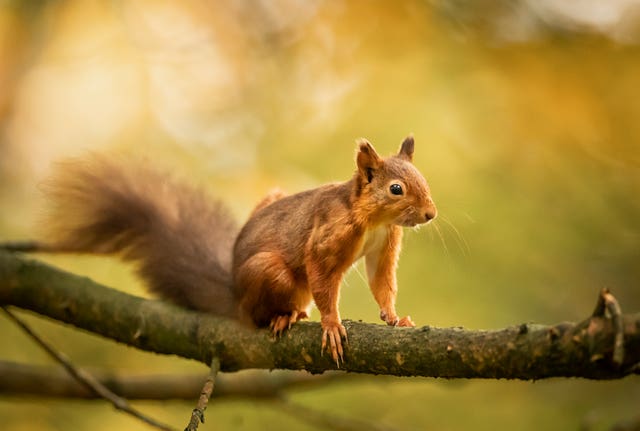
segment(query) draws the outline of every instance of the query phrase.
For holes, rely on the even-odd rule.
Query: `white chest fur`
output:
[[[381,249],[385,244],[387,240],[389,232],[388,231],[388,226],[382,225],[376,228],[367,230],[364,235],[359,249],[354,260],[354,262],[364,256]]]

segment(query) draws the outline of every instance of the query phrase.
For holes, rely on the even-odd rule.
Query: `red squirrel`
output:
[[[380,157],[369,142],[363,139],[358,142],[356,161],[357,169],[352,178],[345,182],[327,185],[287,196],[275,191],[260,202],[240,230],[226,206],[197,189],[187,186],[149,167],[129,165],[105,156],[94,156],[85,160],[65,162],[45,187],[51,206],[44,249],[52,251],[118,254],[125,260],[136,262],[139,275],[147,282],[151,291],[177,304],[202,311],[238,319],[258,327],[270,327],[276,337],[298,320],[308,317],[312,301],[321,312],[322,351],[328,350],[336,363],[343,359],[342,339],[347,337],[338,309],[340,285],[344,274],[356,260],[364,256],[370,288],[380,308],[380,318],[390,326],[415,326],[410,317],[399,318],[395,309],[397,287],[395,274],[401,245],[402,227],[426,223],[435,218],[437,211],[425,179],[413,165],[414,141],[411,136],[403,141],[397,154],[386,158]]]

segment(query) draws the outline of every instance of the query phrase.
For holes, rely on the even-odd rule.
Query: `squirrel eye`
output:
[[[390,192],[394,195],[401,195],[403,194],[403,190],[401,185],[399,184],[392,184],[390,187]]]

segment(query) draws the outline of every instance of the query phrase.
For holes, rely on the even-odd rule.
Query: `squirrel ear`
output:
[[[405,138],[401,145],[400,149],[397,156],[410,162],[413,160],[414,146],[414,140],[413,135],[409,135],[409,136]]]
[[[368,182],[372,181],[374,171],[379,168],[382,163],[381,159],[371,144],[365,139],[360,139],[358,142],[358,151],[356,159],[358,169],[360,173]]]

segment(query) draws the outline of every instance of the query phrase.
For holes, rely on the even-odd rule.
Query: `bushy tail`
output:
[[[236,310],[231,288],[231,268],[232,250],[238,228],[227,208],[198,189],[176,182],[169,176],[139,162],[135,163],[112,157],[94,155],[88,158],[61,163],[56,173],[44,188],[51,205],[45,222],[48,248],[59,251],[106,254],[117,253],[125,260],[134,262],[140,275],[147,283],[151,291],[179,305],[227,316],[235,316]]]

